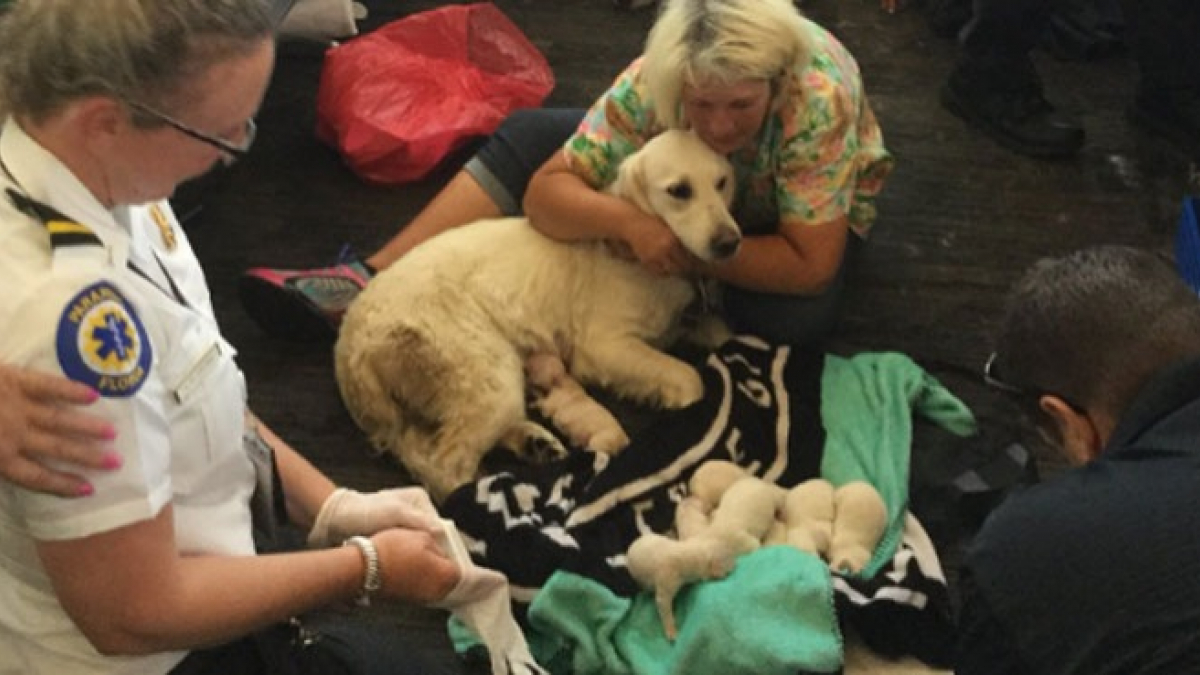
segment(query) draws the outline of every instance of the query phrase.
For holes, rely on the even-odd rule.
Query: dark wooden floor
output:
[[[1014,426],[1007,410],[972,377],[989,351],[988,331],[1001,308],[1006,287],[1034,259],[1101,242],[1132,244],[1169,252],[1179,203],[1186,190],[1199,188],[1193,169],[1169,147],[1128,125],[1123,115],[1136,79],[1132,63],[1120,57],[1098,62],[1057,62],[1039,53],[1038,62],[1050,98],[1085,121],[1089,142],[1079,158],[1049,164],[1011,154],[973,132],[939,106],[936,94],[953,61],[955,44],[932,36],[918,10],[885,15],[874,0],[809,0],[805,10],[840,36],[856,55],[897,167],[880,201],[880,219],[854,281],[854,290],[837,343],[838,351],[897,350],[911,355],[963,397],[989,426],[1005,431]],[[236,276],[249,265],[313,266],[330,262],[344,242],[370,253],[421,208],[451,172],[451,168],[420,184],[391,187],[366,185],[343,166],[335,152],[314,140],[314,101],[323,52],[316,44],[284,43],[272,87],[259,118],[260,138],[250,159],[183,191],[180,206],[202,205],[187,227],[212,286],[217,313],[248,377],[252,405],[266,421],[338,481],[365,489],[392,485],[407,479],[392,463],[368,456],[367,445],[342,408],[333,379],[329,345],[290,343],[268,338],[252,324],[236,300]],[[586,106],[639,50],[653,11],[618,12],[608,0],[498,0],[497,5],[520,26],[553,66],[558,84],[546,104]],[[418,641],[449,665],[440,614],[408,610],[401,620],[421,632]],[[363,28],[444,3],[375,0]]]

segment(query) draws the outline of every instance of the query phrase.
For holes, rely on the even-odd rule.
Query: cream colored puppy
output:
[[[574,445],[607,454],[614,454],[629,444],[630,439],[613,414],[592,397],[566,370],[566,366],[557,354],[533,354],[525,361],[525,371],[528,387],[533,393],[532,405],[551,421],[554,426]]]
[[[542,236],[520,217],[475,222],[431,238],[376,276],[346,312],[335,351],[336,375],[346,407],[377,448],[393,453],[439,499],[476,476],[480,459],[497,443],[529,458],[565,452],[549,431],[526,419],[523,365],[529,354],[552,353],[563,359],[571,376],[583,384],[607,387],[626,398],[668,408],[685,407],[702,397],[702,381],[696,369],[660,350],[678,336],[679,319],[696,294],[691,280],[653,275],[636,263],[613,256],[602,242],[567,244]],[[623,163],[610,191],[661,217],[690,252],[704,261],[719,261],[736,253],[742,236],[729,211],[735,180],[730,165],[689,131],[669,131],[657,136]]]
[[[839,486],[834,493],[834,514],[828,558],[830,568],[836,571],[859,574],[870,560],[886,529],[888,517],[887,507],[878,491],[867,482],[855,481]]]
[[[831,542],[835,515],[835,490],[829,482],[823,479],[809,479],[790,489],[786,495],[782,513],[785,532],[784,541],[797,548],[827,560]]]

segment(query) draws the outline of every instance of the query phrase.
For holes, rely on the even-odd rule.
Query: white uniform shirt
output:
[[[115,658],[99,655],[60,607],[36,555],[33,540],[66,540],[100,533],[154,517],[169,502],[173,504],[177,546],[182,553],[252,555],[254,550],[248,502],[255,485],[254,469],[242,446],[246,390],[231,347],[220,337],[204,276],[185,236],[166,202],[107,211],[57,159],[50,155],[10,120],[0,136],[0,158],[11,175],[0,173],[0,361],[68,375],[102,389],[102,397],[90,410],[117,426],[115,449],[125,461],[119,470],[84,472],[96,491],[90,498],[66,499],[33,493],[0,480],[0,674],[166,673],[186,654],[181,652],[134,658]],[[16,208],[5,191],[8,187],[50,206],[91,230],[103,245],[51,247],[47,226]],[[153,283],[131,270],[129,263],[145,273]]]

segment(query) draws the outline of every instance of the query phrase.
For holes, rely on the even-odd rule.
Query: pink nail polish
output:
[[[79,485],[76,491],[77,496],[82,497],[86,497],[94,495],[94,487],[90,484],[84,483]]]
[[[91,389],[88,396],[87,403],[93,403],[99,399],[100,395],[97,390]]]
[[[104,455],[102,459],[102,466],[106,469],[116,469],[121,467],[123,463],[122,457],[118,454],[114,452],[109,452]]]
[[[102,437],[106,440],[114,440],[117,436],[117,431],[115,427],[108,427],[103,431]]]

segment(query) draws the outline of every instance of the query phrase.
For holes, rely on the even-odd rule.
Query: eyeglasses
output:
[[[1035,401],[1044,395],[1050,394],[1050,392],[1022,387],[1000,378],[996,373],[996,362],[999,354],[992,352],[985,363],[983,370],[983,379],[986,385],[1006,394],[1016,397]],[[1077,412],[1081,412],[1086,409],[1062,395],[1056,393],[1052,394],[1060,399]]]
[[[246,120],[242,142],[237,145],[229,141],[200,131],[146,105],[132,101],[127,101],[128,105],[135,110],[169,126],[189,137],[209,145],[221,151],[226,158],[227,163],[246,157],[255,139],[257,130],[255,121],[252,117]]]
[[[999,391],[1016,396],[1024,396],[1028,394],[1024,389],[1001,379],[995,374],[995,364],[998,354],[994,352],[989,355],[986,361],[983,370],[983,381],[989,386]]]

